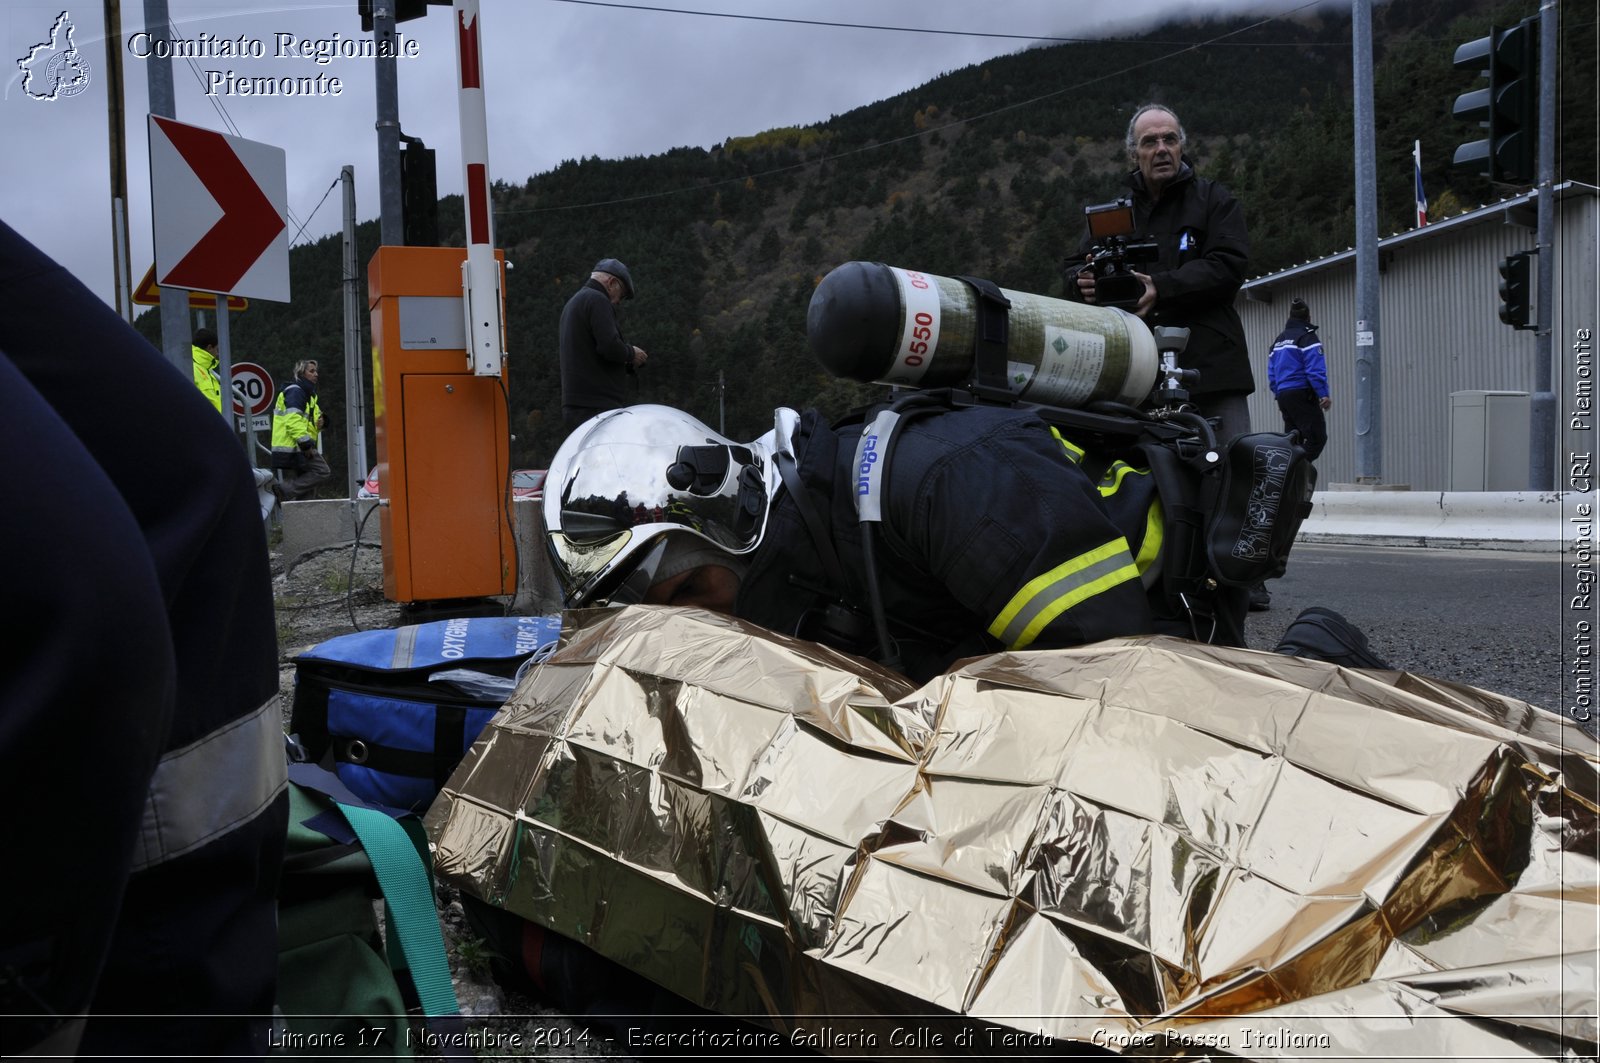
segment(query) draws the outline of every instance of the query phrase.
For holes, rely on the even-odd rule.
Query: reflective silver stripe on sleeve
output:
[[[262,812],[286,788],[286,759],[278,699],[275,695],[251,715],[237,719],[183,748],[164,754],[153,776],[134,857],[133,870],[138,871],[170,860],[209,843]]]

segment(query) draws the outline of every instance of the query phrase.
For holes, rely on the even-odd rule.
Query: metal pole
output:
[[[174,89],[169,58],[160,57],[170,53],[170,22],[166,0],[144,0],[145,31],[150,35],[152,53],[146,61],[149,99],[149,115],[176,119]],[[189,328],[188,292],[163,286],[160,290],[160,319],[163,350],[170,362],[181,372],[191,373],[192,334]]]
[[[128,225],[125,196],[113,199],[113,222],[114,258],[116,266],[116,301],[118,311],[130,325],[134,318],[134,305],[132,301],[129,274]]]
[[[398,104],[395,9],[393,0],[374,0],[372,17],[377,55],[375,60],[378,149],[378,171],[381,245],[399,246],[404,244]]]
[[[719,423],[718,430],[720,434],[726,435],[725,422],[725,371],[719,368],[718,375]]]
[[[354,499],[360,483],[364,481],[368,469],[364,420],[365,392],[363,381],[363,355],[361,334],[358,254],[356,244],[356,213],[354,167],[346,164],[341,171],[344,206],[344,290],[345,424],[347,428],[347,456],[350,497]]]
[[[236,415],[233,408],[234,391],[233,387],[229,327],[229,313],[226,295],[217,294],[216,331],[218,339],[218,373],[221,384],[221,413],[237,434]],[[256,442],[248,405],[245,406],[245,444],[249,461],[253,468],[256,464]]]
[[[110,183],[112,200],[114,279],[114,305],[118,313],[130,324],[133,319],[128,257],[125,108],[121,48],[120,0],[104,0],[105,38],[106,55]]]
[[[1536,205],[1537,275],[1537,297],[1534,363],[1534,387],[1530,405],[1530,489],[1542,491],[1555,489],[1556,420],[1553,387],[1554,247],[1554,213],[1555,133],[1558,31],[1558,0],[1544,0],[1540,9],[1538,162],[1538,188]]]
[[[1356,419],[1358,483],[1382,483],[1382,401],[1379,312],[1378,244],[1371,23],[1371,0],[1353,0],[1352,25],[1354,57],[1354,126],[1357,272],[1356,341]]]

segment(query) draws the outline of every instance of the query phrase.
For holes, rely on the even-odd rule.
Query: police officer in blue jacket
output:
[[[1268,359],[1269,385],[1274,394],[1285,424],[1285,431],[1299,431],[1308,459],[1315,460],[1327,444],[1327,433],[1324,412],[1331,407],[1324,354],[1315,325],[1311,323],[1309,306],[1299,297],[1292,300],[1289,317],[1283,330],[1275,340]]]

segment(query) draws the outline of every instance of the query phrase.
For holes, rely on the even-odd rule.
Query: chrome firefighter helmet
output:
[[[775,430],[750,444],[734,443],[678,409],[656,405],[641,405],[601,413],[573,431],[559,449],[548,471],[542,503],[548,549],[568,606],[639,601],[654,580],[654,569],[674,541],[693,536],[731,555],[748,555],[761,544],[771,504],[781,479],[774,459],[778,450],[788,452],[798,414],[779,409]]]

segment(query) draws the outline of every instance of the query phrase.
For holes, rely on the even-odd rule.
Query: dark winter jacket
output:
[[[1158,559],[1163,530],[1149,473],[1121,463],[1099,465],[1028,411],[980,407],[919,416],[902,425],[890,455],[876,567],[890,624],[908,676],[923,681],[962,657],[1008,648],[1070,646],[1116,636],[1188,630],[1159,620]],[[793,498],[783,491],[774,504],[766,533],[742,583],[736,613],[766,627],[867,655],[873,644],[870,627],[862,627],[853,640],[828,629],[826,570]],[[847,581],[840,595],[863,610],[868,601],[853,467],[862,425],[831,428],[812,410],[804,415],[795,437],[799,473],[829,530]]]
[[[560,319],[559,346],[563,405],[608,410],[627,405],[626,378],[632,371],[633,347],[621,335],[615,308],[599,282],[590,278],[565,305]]]
[[[288,817],[272,585],[254,479],[228,422],[196,394],[193,384],[67,271],[0,222],[0,382],[8,398],[8,426],[30,444],[30,457],[0,483],[0,551],[8,560],[5,601],[11,616],[6,664],[0,671],[0,772],[9,793],[5,851],[18,872],[8,876],[9,916],[0,927],[0,1043],[20,1054],[44,1038],[71,1057],[73,1020],[90,1016],[76,1049],[86,1058],[231,1058],[265,1054],[277,969],[276,894]],[[164,448],[158,462],[105,413],[131,396],[145,421],[161,425]]]
[[[1245,277],[1249,246],[1243,210],[1231,192],[1219,183],[1197,176],[1187,161],[1157,201],[1151,199],[1139,170],[1130,174],[1136,237],[1153,241],[1158,247],[1157,261],[1134,268],[1151,276],[1158,296],[1147,323],[1190,328],[1191,334],[1179,365],[1200,371],[1200,381],[1188,389],[1197,396],[1222,392],[1250,393],[1255,390],[1242,323],[1232,303]],[[1073,261],[1081,262],[1095,241],[1086,234]],[[1067,284],[1068,298],[1078,299],[1077,286]]]

